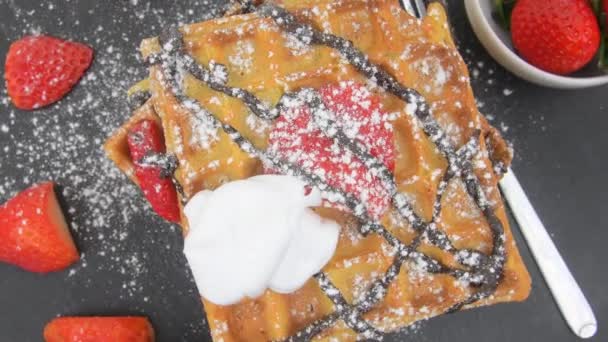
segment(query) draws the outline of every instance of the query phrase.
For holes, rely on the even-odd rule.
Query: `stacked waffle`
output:
[[[443,7],[432,3],[424,20],[413,18],[400,8],[397,0],[310,0],[264,4],[245,13],[185,26],[142,42],[141,51],[150,71],[149,78],[134,88],[134,95],[149,92],[150,96],[106,143],[107,155],[137,183],[128,143],[128,131],[141,120],[153,120],[163,127],[167,155],[175,156],[178,162],[173,174],[182,204],[202,189],[212,190],[224,183],[271,171],[295,175],[326,193],[328,204],[315,212],[339,223],[342,227],[336,252],[328,264],[297,291],[286,295],[272,292],[225,307],[203,300],[211,332],[215,341],[333,340],[375,339],[417,321],[464,308],[525,299],[530,291],[530,279],[513,240],[497,184],[503,170],[510,163],[511,153],[497,131],[487,123],[477,109],[470,85],[467,70],[451,39]],[[327,87],[356,87],[365,89],[387,115],[392,135],[390,150],[394,150],[394,165],[386,166],[370,144],[340,129],[348,125],[319,125],[318,129],[335,144],[361,162],[383,187],[387,205],[380,211],[367,210],[366,189],[336,186],[332,180],[298,162],[299,155],[277,155],[277,143],[271,137],[291,97],[302,99],[314,118],[316,110],[328,111],[317,101]],[[187,235],[187,220],[182,216],[182,225]]]

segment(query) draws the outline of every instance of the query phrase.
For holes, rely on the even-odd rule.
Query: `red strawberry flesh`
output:
[[[78,260],[79,256],[58,203],[53,189],[54,185],[50,181],[32,187],[20,193],[0,207],[0,260],[33,272],[44,273],[62,270]]]
[[[378,219],[386,210],[390,203],[390,196],[378,178],[373,176],[359,158],[324,134],[313,122],[309,107],[303,106],[284,111],[277,121],[270,135],[269,151],[280,158],[296,164],[323,179],[331,186],[353,195],[366,204],[369,215]],[[367,147],[371,154],[385,164],[392,172],[394,168],[395,158],[394,140],[388,114],[383,111],[378,98],[362,85],[351,82],[344,82],[337,85],[330,85],[319,90],[323,101],[328,109],[335,113],[337,122],[345,133]],[[340,205],[330,203],[332,199],[327,199],[326,204],[345,209]]]
[[[513,45],[522,57],[531,64],[541,69],[557,74],[569,74],[582,68],[591,61],[597,52],[600,44],[600,31],[596,16],[587,0],[518,0],[512,13],[511,20],[511,29]]]
[[[146,198],[156,213],[168,221],[178,223],[180,220],[180,212],[178,199],[176,189],[170,177],[163,177],[161,168],[158,166],[145,165],[141,163],[142,159],[151,154],[160,154],[165,153],[165,148],[164,139],[159,125],[154,120],[142,120],[131,129],[128,136],[128,143],[131,157],[135,166],[135,174],[139,184]]]
[[[12,43],[7,54],[5,66],[5,76],[8,93],[14,105],[21,109],[30,110],[46,106],[60,100],[71,90],[91,64],[93,57],[93,49],[83,44],[64,40],[40,34],[39,36],[26,36]]]
[[[153,327],[146,317],[133,317],[125,316],[123,317],[63,317],[57,318],[48,323],[44,330],[44,338],[46,342],[65,342],[69,341],[90,342],[151,342],[155,339]]]
[[[345,82],[337,86],[328,86],[321,88],[320,92],[323,98],[324,103],[328,109],[336,113],[345,129],[353,129],[357,130],[356,139],[368,147],[370,152],[374,157],[379,158],[392,172],[395,165],[393,135],[392,128],[387,122],[387,114],[382,111],[379,99],[380,98],[371,94],[368,89],[363,86],[350,82]]]

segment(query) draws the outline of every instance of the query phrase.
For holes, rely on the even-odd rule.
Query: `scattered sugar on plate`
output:
[[[222,15],[225,6],[202,0],[159,5],[145,1],[103,2],[66,5],[52,1],[25,3],[15,0],[0,0],[0,11],[8,10],[12,19],[0,21],[0,32],[7,43],[26,35],[43,33],[88,44],[96,51],[93,64],[73,91],[59,102],[37,111],[23,112],[14,108],[7,95],[4,82],[0,82],[0,189],[0,202],[4,202],[18,192],[40,181],[53,180],[68,222],[81,253],[81,260],[64,272],[66,287],[78,292],[88,289],[106,289],[107,294],[117,295],[120,303],[132,303],[132,310],[139,310],[144,304],[171,298],[149,280],[163,276],[152,273],[154,268],[172,267],[182,279],[166,279],[161,284],[188,283],[190,275],[181,256],[181,230],[158,219],[135,185],[127,179],[105,155],[102,146],[107,137],[130,116],[126,100],[126,90],[147,75],[137,55],[138,43],[144,38],[156,35],[170,25],[199,21]],[[205,329],[198,299],[191,306],[201,320],[182,324],[190,326],[182,335],[185,341],[204,335]],[[193,284],[170,290],[197,299]],[[169,256],[181,265],[157,264]],[[82,298],[83,302],[105,300],[103,292],[96,298]]]

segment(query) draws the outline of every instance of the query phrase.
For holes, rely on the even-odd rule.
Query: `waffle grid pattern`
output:
[[[182,36],[176,28],[161,36],[161,46],[172,47],[149,57],[147,61],[150,65],[160,65],[167,88],[172,91],[176,98],[197,116],[213,122],[215,126],[220,128],[244,151],[285,174],[293,175],[303,179],[323,192],[338,196],[360,221],[360,233],[365,236],[371,233],[380,235],[394,248],[395,254],[393,262],[386,272],[373,283],[359,301],[349,304],[327,275],[321,272],[314,276],[321,289],[334,305],[336,311],[301,330],[285,341],[308,341],[340,320],[363,337],[369,339],[380,339],[383,333],[361,317],[384,299],[389,286],[399,273],[403,264],[408,261],[423,263],[428,273],[445,273],[469,283],[477,289],[470,297],[447,310],[452,313],[493,293],[502,274],[505,238],[502,225],[487,200],[472,167],[472,159],[478,150],[479,133],[460,149],[456,150],[431,114],[430,109],[423,97],[413,89],[404,87],[388,73],[373,63],[348,40],[325,33],[321,33],[310,26],[299,22],[285,10],[273,5],[263,5],[256,10],[262,16],[270,17],[281,27],[307,44],[321,44],[335,48],[364,75],[373,80],[381,87],[407,102],[416,104],[415,115],[424,131],[448,162],[448,167],[439,185],[433,209],[432,221],[428,223],[415,214],[412,206],[403,195],[397,191],[393,175],[360,144],[347,138],[337,125],[316,114],[326,110],[315,91],[307,89],[297,95],[308,99],[306,104],[311,107],[315,121],[322,130],[361,159],[370,170],[379,177],[391,193],[393,206],[418,234],[409,246],[392,234],[381,224],[369,218],[366,212],[365,205],[351,195],[331,187],[318,177],[256,148],[231,125],[222,122],[191,97],[185,94],[182,86],[175,80],[178,73],[187,72],[213,89],[242,100],[252,112],[262,118],[275,118],[281,105],[271,109],[259,105],[262,101],[240,89],[227,87],[222,81],[213,78],[213,71],[199,64],[190,56],[183,52]],[[447,236],[437,228],[436,222],[441,212],[441,199],[450,181],[459,177],[464,183],[468,193],[485,216],[494,236],[494,246],[491,256],[470,250],[459,250],[454,247]],[[463,268],[451,268],[416,250],[424,239],[452,254],[463,264]],[[461,255],[474,256],[480,261],[478,265],[466,265]]]

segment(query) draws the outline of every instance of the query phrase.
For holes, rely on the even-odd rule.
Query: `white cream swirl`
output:
[[[197,194],[189,201],[184,210],[191,229],[185,240],[184,250],[200,293],[206,299],[218,305],[228,305],[236,303],[245,297],[254,298],[260,296],[268,288],[280,293],[290,293],[302,287],[308,279],[327,263],[335,251],[339,233],[339,224],[322,218],[308,208],[321,205],[321,194],[315,189],[306,195],[305,183],[294,177],[279,175],[263,175],[225,184],[214,191],[203,191]]]

